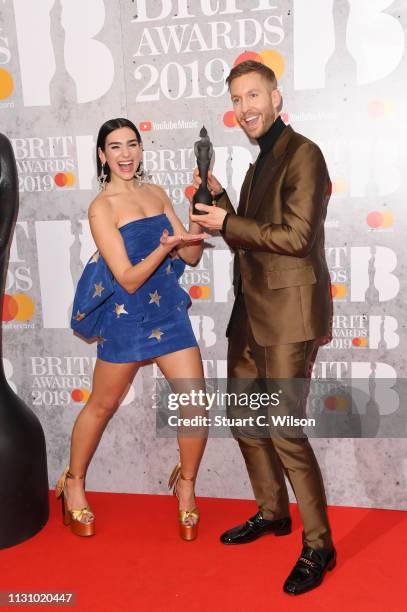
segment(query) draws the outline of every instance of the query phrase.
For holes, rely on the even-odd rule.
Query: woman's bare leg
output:
[[[192,387],[197,390],[204,389],[204,376],[201,356],[198,347],[193,347],[155,358],[155,360],[166,379],[170,381],[174,392],[188,392],[191,387],[185,381],[192,379]],[[185,478],[194,478],[197,474],[204,451],[207,439],[207,432],[205,428],[201,428],[200,432],[195,436],[189,435],[178,435],[182,473]],[[177,486],[177,490],[181,509],[186,510],[195,509],[194,483],[189,480],[180,479]],[[194,414],[205,414],[205,408],[194,408]],[[174,379],[182,379],[178,381]]]
[[[119,364],[107,362],[97,359],[93,375],[92,391],[88,401],[77,417],[73,428],[71,440],[70,471],[75,476],[85,475],[89,464],[109,421],[117,409],[139,367],[138,363],[125,363]],[[80,509],[87,505],[84,489],[84,480],[71,479],[67,478],[66,483],[67,503],[69,509]]]

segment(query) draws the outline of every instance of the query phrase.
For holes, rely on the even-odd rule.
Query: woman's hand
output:
[[[208,234],[202,232],[197,234],[187,233],[179,235],[170,235],[168,231],[165,228],[160,238],[160,244],[165,247],[170,251],[174,248],[180,245],[183,246],[190,243],[196,243],[208,238]]]

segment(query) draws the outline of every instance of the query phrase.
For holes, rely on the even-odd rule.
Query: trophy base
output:
[[[207,213],[203,211],[196,209],[195,206],[198,203],[204,204],[209,206],[213,206],[213,200],[212,196],[210,192],[206,187],[201,186],[194,195],[193,200],[193,213],[197,215],[206,215]]]

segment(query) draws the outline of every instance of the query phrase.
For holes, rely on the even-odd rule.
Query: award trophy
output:
[[[195,208],[195,203],[202,203],[208,205],[213,205],[213,198],[207,186],[207,182],[208,172],[213,151],[213,147],[208,135],[205,127],[203,126],[200,132],[200,140],[196,141],[194,145],[194,150],[200,177],[202,182],[193,197],[193,214],[204,215],[206,213]]]
[[[49,513],[47,459],[44,433],[39,420],[32,410],[16,394],[7,381],[3,367],[1,336],[0,332],[0,518],[0,549],[16,545],[35,535],[47,522]],[[10,246],[12,241],[18,210],[18,180],[16,164],[11,143],[4,135],[0,134],[0,277],[1,284],[0,303],[7,311],[6,297],[3,292],[8,264]],[[23,344],[21,339],[21,352]]]

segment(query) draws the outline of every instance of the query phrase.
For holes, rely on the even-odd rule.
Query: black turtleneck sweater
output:
[[[280,116],[272,123],[272,124],[268,131],[257,139],[260,149],[260,153],[257,159],[255,170],[252,181],[252,187],[253,187],[264,165],[267,154],[269,153],[286,127]],[[225,216],[222,228],[220,233],[225,233],[228,217],[230,216],[229,213]]]
[[[280,116],[273,122],[273,123],[266,133],[261,136],[257,139],[260,149],[260,153],[257,160],[252,182],[252,187],[253,187],[264,165],[265,159],[267,155],[271,150],[273,148],[279,137],[285,128],[286,127]]]

